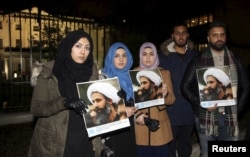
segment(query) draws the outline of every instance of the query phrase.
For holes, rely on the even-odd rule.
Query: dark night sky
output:
[[[161,33],[158,32],[168,27],[168,24],[180,19],[184,19],[191,14],[194,14],[201,10],[204,11],[210,6],[206,5],[206,8],[199,9],[202,4],[200,0],[180,0],[176,1],[156,0],[0,0],[0,9],[1,9],[7,12],[9,10],[13,11],[17,10],[24,9],[34,6],[40,7],[41,9],[53,14],[64,14],[76,16],[94,18],[102,22],[117,23],[122,23],[122,19],[126,19],[127,25],[135,27],[140,27],[141,25],[145,25],[149,27],[149,31],[154,32],[153,36],[157,36],[151,38],[157,38]],[[216,0],[210,0],[211,2]]]
[[[128,25],[137,27],[140,25],[144,25],[149,26],[152,38],[157,38],[164,33],[166,34],[166,28],[170,28],[173,23],[178,20],[181,20],[196,16],[200,14],[211,13],[214,8],[221,8],[229,12],[234,9],[236,14],[228,16],[227,22],[235,29],[230,32],[235,33],[232,38],[237,42],[249,45],[249,35],[245,37],[241,36],[238,37],[236,34],[249,34],[249,32],[250,24],[248,23],[249,19],[243,20],[242,19],[243,12],[239,15],[241,18],[236,15],[243,10],[247,10],[248,7],[244,7],[247,9],[240,9],[250,3],[249,0],[181,0],[176,1],[156,0],[0,0],[0,9],[7,13],[9,10],[14,11],[28,8],[34,6],[36,6],[52,14],[63,14],[73,16],[77,16],[89,18],[95,18],[101,22],[112,23],[121,23],[124,18],[126,19]],[[230,14],[222,11],[222,15]],[[239,25],[239,23],[244,23],[243,25]],[[232,3],[227,5],[229,1]],[[238,10],[234,8],[240,8]],[[240,29],[236,29],[240,26]]]
[[[37,6],[54,13],[61,12],[70,15],[83,16],[88,17],[92,17],[102,19],[106,19],[127,18],[129,22],[136,23],[134,22],[153,23],[158,24],[166,21],[185,17],[189,14],[199,11],[200,6],[203,4],[200,0],[185,0],[171,1],[171,3],[165,0],[1,0],[0,5],[0,9],[6,10],[10,9],[12,10],[16,10],[33,6]],[[209,4],[205,6],[209,9]],[[210,0],[210,3],[215,0]],[[202,7],[203,12],[205,8]]]

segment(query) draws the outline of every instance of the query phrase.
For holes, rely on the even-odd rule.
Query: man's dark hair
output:
[[[225,29],[225,31],[227,31],[227,27],[226,24],[218,20],[215,21],[209,24],[207,32],[208,35],[210,31],[210,30],[215,27],[221,27]]]
[[[175,27],[184,26],[187,30],[188,32],[188,27],[187,26],[184,22],[180,21],[179,22],[175,22],[172,28],[172,32],[174,32]]]

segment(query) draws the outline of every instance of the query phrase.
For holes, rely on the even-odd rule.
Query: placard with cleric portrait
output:
[[[129,70],[130,77],[133,85],[134,99],[135,103],[135,107],[139,108],[138,109],[150,107],[164,104],[164,100],[162,90],[161,91],[162,85],[162,77],[160,72],[158,68],[154,69],[144,70]]]
[[[235,76],[231,76],[230,68],[228,66],[224,66],[222,67],[209,67],[197,69],[196,72],[198,83],[199,92],[200,102],[201,107],[206,108],[211,107],[217,104],[217,106],[227,106],[236,105],[237,99],[236,95],[237,87],[237,79],[234,79]]]
[[[116,94],[120,89],[119,81],[117,77],[106,79],[101,80],[85,82],[77,83],[77,87],[79,98],[82,98],[88,106],[87,112],[83,116],[84,121],[87,129],[88,135],[90,137],[110,132],[130,126],[130,123],[127,114],[124,101]]]

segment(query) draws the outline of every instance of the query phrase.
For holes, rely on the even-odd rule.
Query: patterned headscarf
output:
[[[145,69],[153,69],[158,67],[159,65],[159,60],[156,47],[153,43],[149,42],[146,42],[142,44],[140,48],[140,68]],[[154,64],[150,67],[145,66],[142,61],[142,55],[144,51],[145,48],[152,48],[155,58],[154,59]]]
[[[127,97],[126,99],[133,98],[133,95],[132,82],[129,75],[129,71],[133,64],[133,59],[130,51],[126,45],[120,42],[115,42],[117,43],[114,43],[109,47],[108,52],[106,55],[104,63],[104,67],[102,70],[102,72],[106,74],[109,78],[118,76],[119,83],[122,89],[126,91]],[[122,48],[125,50],[127,57],[127,62],[126,66],[122,69],[117,69],[114,64],[114,60],[116,52],[116,51],[118,48]]]

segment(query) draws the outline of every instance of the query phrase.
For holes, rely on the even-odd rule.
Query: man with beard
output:
[[[167,110],[171,123],[172,130],[173,134],[173,140],[169,144],[169,157],[176,157],[176,153],[180,157],[190,157],[192,152],[192,135],[194,128],[195,121],[193,108],[191,103],[184,98],[180,91],[180,85],[185,71],[187,66],[191,62],[192,58],[200,54],[200,53],[194,50],[194,43],[189,39],[189,35],[188,28],[184,23],[176,23],[172,29],[171,38],[165,41],[161,44],[161,51],[159,54],[160,64],[159,66],[165,69],[170,71],[171,75],[171,81],[172,79],[174,94],[177,100],[171,105],[167,106]]]
[[[140,102],[147,101],[159,98],[163,98],[162,93],[158,93],[159,90],[158,90],[160,86],[162,81],[161,82],[161,78],[159,75],[152,71],[139,71],[136,76],[136,78],[140,86],[136,92],[136,102]]]
[[[250,85],[248,76],[245,70],[243,65],[240,60],[226,45],[227,29],[225,24],[219,21],[215,21],[209,25],[207,33],[208,46],[199,57],[193,59],[190,64],[186,70],[181,86],[181,90],[186,99],[192,103],[194,108],[196,108],[196,127],[198,132],[200,144],[201,152],[201,157],[208,157],[208,141],[235,141],[239,140],[239,120],[238,118],[242,117],[242,114],[249,95],[249,89]],[[197,75],[196,71],[204,68],[221,67],[225,67],[226,66],[230,69],[231,82],[231,86],[237,91],[233,99],[235,99],[236,105],[218,106],[215,100],[213,107],[203,108],[200,105]],[[228,78],[217,78],[224,85],[228,85]],[[211,77],[210,81],[208,76],[212,76],[207,73],[205,77],[206,82],[213,81]],[[215,76],[220,75],[213,72]],[[211,74],[212,71],[208,72]]]
[[[120,109],[123,107],[119,107],[119,102],[120,104],[121,99],[117,94],[118,90],[112,85],[108,83],[101,82],[97,82],[90,85],[87,91],[87,94],[89,101],[93,104],[89,106],[89,112],[85,115],[86,123],[88,127],[105,124],[111,122],[119,120],[123,117],[125,116],[126,118],[126,113],[125,109]],[[118,112],[119,109],[119,114]]]
[[[204,88],[201,92],[201,101],[219,100],[223,100],[230,99],[234,96],[232,96],[232,91],[229,77],[228,76],[223,70],[216,68],[208,68],[210,69],[206,70],[203,76],[205,83],[206,81],[206,85]]]

